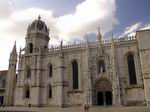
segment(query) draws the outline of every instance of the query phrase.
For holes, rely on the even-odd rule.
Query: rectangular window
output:
[[[30,98],[30,90],[29,86],[25,86],[24,89],[24,98]]]
[[[50,85],[49,87],[48,98],[52,98],[52,86]]]
[[[31,71],[30,67],[28,67],[26,72],[27,76],[27,78],[30,78],[31,76]]]
[[[52,92],[53,91],[49,90],[49,98],[52,98]]]
[[[50,65],[49,68],[49,77],[52,77],[52,65]]]
[[[26,92],[26,98],[30,98],[30,91],[28,89]]]

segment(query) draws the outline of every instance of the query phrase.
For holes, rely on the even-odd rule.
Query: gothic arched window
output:
[[[75,59],[72,63],[72,67],[73,81],[73,89],[78,89],[78,64],[76,60]]]
[[[48,90],[49,88],[48,94],[48,98],[52,98],[52,86],[50,84],[49,86]]]
[[[33,44],[31,42],[29,45],[29,53],[33,53]]]
[[[104,73],[105,71],[105,65],[104,60],[99,60],[98,63],[98,70],[97,68],[98,72],[99,73]]]
[[[25,86],[25,98],[30,98],[30,90],[29,86]]]
[[[26,69],[26,74],[27,78],[30,78],[31,76],[31,69],[28,65]]]
[[[128,54],[127,59],[128,67],[129,81],[131,85],[133,84],[137,84],[136,76],[135,65],[134,60],[134,56],[132,54]]]
[[[52,76],[53,69],[52,64],[48,64],[48,73],[49,77],[53,77]]]

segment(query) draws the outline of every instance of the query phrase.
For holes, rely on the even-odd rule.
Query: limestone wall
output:
[[[145,30],[137,32],[138,43],[140,54],[141,63],[142,73],[144,84],[145,96],[147,104],[148,105],[150,105],[150,30]]]
[[[96,43],[90,43],[88,49],[85,44],[77,45],[60,47],[56,48],[51,48],[48,52],[28,54],[21,54],[21,57],[19,63],[18,77],[16,90],[15,105],[20,105],[24,106],[30,103],[33,105],[54,106],[63,106],[61,105],[70,106],[84,105],[86,102],[87,97],[86,94],[89,87],[92,95],[92,93],[94,86],[96,80],[102,76],[110,79],[111,83],[115,82],[115,79],[113,79],[112,62],[112,56],[111,45],[110,41],[104,41],[102,45],[103,47],[103,54],[101,55],[98,54],[98,47]],[[128,38],[127,40],[124,38],[119,40],[114,40],[115,50],[115,55],[117,71],[116,73],[119,77],[119,81],[118,83],[120,87],[121,105],[128,105],[132,104],[136,102],[143,102],[145,99],[145,95],[143,91],[143,79],[142,74],[146,69],[148,72],[147,63],[145,60],[142,60],[142,65],[140,59],[146,58],[148,61],[149,52],[145,52],[144,56],[139,50],[137,38]],[[132,87],[129,83],[128,71],[127,66],[127,53],[133,53],[134,57],[136,71],[137,85]],[[72,62],[75,58],[78,62],[79,80],[79,89],[73,91],[72,82]],[[97,62],[100,58],[104,59],[106,69],[106,73],[102,75],[97,73]],[[23,88],[25,84],[29,84],[31,89],[31,99],[23,99]],[[31,77],[29,80],[26,79],[25,74],[25,69],[26,65],[30,65],[32,70]],[[49,77],[48,70],[48,64],[51,63],[53,67],[52,77]],[[50,84],[52,87],[52,98],[48,98],[48,87]],[[60,66],[60,56],[63,51],[63,65]],[[88,83],[89,78],[92,78],[90,83]],[[146,86],[149,80],[145,80]],[[141,66],[143,66],[143,71],[142,73]],[[93,104],[97,104],[95,102],[91,101]],[[87,49],[90,51],[87,54]],[[144,48],[146,47],[141,47],[141,49]],[[144,46],[143,43],[141,46]],[[91,100],[93,100],[92,98],[91,96]],[[146,70],[145,73],[146,75]]]

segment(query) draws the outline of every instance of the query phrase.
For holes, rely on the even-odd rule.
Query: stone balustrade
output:
[[[97,41],[94,42],[82,43],[69,45],[65,45],[61,47],[60,46],[52,47],[49,49],[49,52],[55,51],[59,51],[63,49],[64,50],[68,50],[81,48],[85,48],[87,43],[89,47],[93,47],[98,45]],[[138,38],[135,36],[124,36],[117,38],[113,38],[114,43],[123,42],[127,42],[132,40],[136,40]],[[102,40],[102,44],[105,44],[103,45],[108,44],[109,44],[113,41],[111,40],[113,39],[110,38]]]

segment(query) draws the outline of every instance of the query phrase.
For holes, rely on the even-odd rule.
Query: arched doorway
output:
[[[95,97],[96,101],[95,99],[95,104],[99,106],[112,105],[112,87],[111,83],[108,79],[104,78],[101,79],[98,80],[98,82],[97,80],[94,87],[95,91]]]

